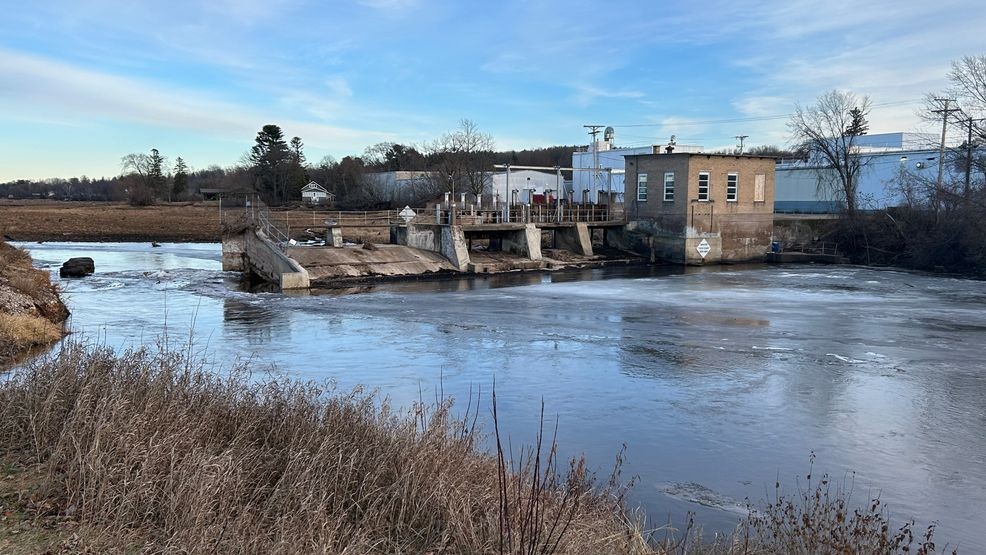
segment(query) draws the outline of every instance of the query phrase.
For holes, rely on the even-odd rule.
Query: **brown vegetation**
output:
[[[36,241],[167,241],[188,242],[192,241],[213,242],[220,240],[220,219],[216,203],[195,204],[177,203],[160,203],[153,206],[137,207],[122,203],[101,202],[19,201],[0,200],[0,232],[17,240]]]
[[[77,519],[87,530],[87,541],[95,548],[213,552],[313,552],[348,553],[497,552],[502,544],[512,552],[625,553],[644,549],[637,533],[621,523],[619,500],[595,489],[583,463],[574,462],[567,473],[557,472],[553,451],[546,459],[538,455],[510,471],[476,447],[478,436],[470,420],[451,417],[449,403],[398,414],[377,397],[360,391],[341,394],[321,385],[254,376],[245,371],[210,373],[173,354],[130,353],[118,358],[107,352],[70,347],[55,358],[16,373],[0,386],[0,460],[30,460],[44,466],[47,476],[35,502]]]
[[[0,487],[0,502],[8,517],[0,527],[24,532],[23,541],[9,540],[0,546],[23,551],[53,549],[142,552],[355,553],[672,553],[688,554],[821,553],[899,553],[911,551],[913,523],[894,529],[877,501],[867,510],[850,512],[845,491],[829,492],[827,479],[791,502],[780,496],[764,509],[756,509],[734,535],[706,540],[690,529],[663,539],[649,536],[622,503],[624,491],[615,472],[608,485],[598,485],[580,458],[559,466],[555,443],[539,432],[536,444],[515,458],[496,434],[496,454],[482,452],[476,427],[481,399],[470,399],[463,418],[453,416],[451,401],[398,413],[378,397],[359,390],[341,394],[330,386],[251,374],[248,370],[218,371],[200,368],[178,353],[129,352],[123,355],[72,345],[51,358],[19,370],[0,384],[0,461],[17,487]],[[913,547],[917,553],[933,552],[933,527]]]
[[[63,336],[63,323],[69,314],[60,299],[56,288],[51,282],[48,272],[33,268],[31,258],[27,252],[13,247],[0,240],[0,367],[16,356],[33,348],[52,344]]]

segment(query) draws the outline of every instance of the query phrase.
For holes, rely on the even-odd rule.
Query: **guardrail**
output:
[[[415,221],[442,224],[455,223],[465,225],[497,224],[502,223],[539,223],[544,224],[586,222],[584,223],[622,221],[626,216],[622,206],[616,206],[589,204],[551,204],[523,204],[495,209],[478,209],[474,207],[448,209],[437,205],[427,217],[419,214]]]
[[[251,227],[262,232],[273,242],[285,249],[291,240],[293,229],[296,236],[303,235],[297,231],[304,230],[309,235],[318,234],[329,228],[342,227],[354,228],[369,227],[388,227],[407,224],[407,220],[396,210],[357,211],[293,209],[273,209],[267,205],[255,194],[238,199],[232,206],[220,204],[221,222],[225,230]],[[542,224],[582,222],[586,223],[622,221],[626,218],[622,205],[588,204],[555,204],[519,204],[492,209],[473,204],[462,206],[437,205],[432,208],[422,208],[412,209],[416,215],[410,221],[415,223],[475,225],[509,223],[527,223]]]

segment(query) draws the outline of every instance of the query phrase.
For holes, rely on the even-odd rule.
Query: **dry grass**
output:
[[[21,268],[27,268],[31,267],[31,258],[27,251],[11,246],[0,239],[0,275],[3,275],[14,269]]]
[[[69,313],[58,297],[57,288],[51,283],[49,272],[33,268],[31,256],[24,250],[11,246],[0,240],[0,293],[13,291],[27,296],[34,302],[33,314],[11,314],[24,310],[9,307],[0,302],[0,364],[7,362],[12,358],[32,348],[51,344],[62,337],[64,330],[61,324]]]
[[[563,476],[550,463],[541,468],[520,461],[505,483],[497,459],[478,450],[474,402],[471,420],[452,418],[449,403],[398,413],[374,396],[360,391],[341,394],[323,385],[252,376],[244,371],[210,373],[173,354],[130,353],[117,357],[105,351],[68,347],[58,357],[18,371],[0,386],[0,459],[28,455],[47,469],[46,498],[94,532],[89,538],[93,546],[161,551],[280,553],[318,552],[337,553],[485,553],[509,549],[513,553],[624,553],[645,550],[634,528],[627,526],[618,499],[597,488],[578,460]]]
[[[0,383],[0,461],[16,461],[44,476],[33,489],[32,504],[43,508],[37,518],[70,519],[77,524],[70,549],[95,551],[285,553],[631,553],[717,554],[818,553],[934,553],[933,526],[915,540],[913,521],[895,529],[877,500],[861,511],[848,509],[851,490],[832,489],[826,477],[791,500],[780,495],[764,508],[754,508],[735,534],[704,539],[694,527],[662,537],[642,532],[638,516],[625,510],[618,471],[607,484],[598,484],[580,459],[559,463],[554,441],[540,429],[535,444],[515,454],[501,442],[495,398],[492,404],[497,449],[493,455],[481,451],[476,427],[481,399],[470,399],[463,418],[452,417],[451,401],[398,413],[377,397],[359,390],[342,394],[327,385],[253,375],[244,369],[222,372],[200,368],[179,353],[131,352],[121,355],[71,344],[54,357],[21,369]]]
[[[62,337],[63,330],[62,326],[55,324],[44,318],[30,315],[16,315],[0,313],[0,345],[5,345],[10,351],[21,351],[44,345],[49,345]]]
[[[37,299],[46,295],[53,291],[53,286],[50,280],[50,274],[42,270],[36,270],[32,268],[22,270],[8,274],[7,278],[7,284],[14,289],[32,298]]]

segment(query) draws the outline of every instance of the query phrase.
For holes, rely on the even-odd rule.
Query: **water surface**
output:
[[[548,414],[560,419],[559,441],[566,454],[583,452],[603,475],[624,443],[629,457],[623,475],[640,477],[633,496],[657,522],[692,511],[711,529],[728,529],[742,516],[744,499],[763,500],[777,477],[793,492],[808,470],[809,454],[817,454],[815,470],[854,480],[854,499],[861,504],[878,493],[897,518],[940,519],[939,539],[959,544],[963,552],[986,552],[986,362],[986,282],[852,267],[797,266],[700,269],[691,271],[646,268],[611,268],[559,274],[519,274],[362,288],[360,294],[291,295],[243,292],[237,275],[221,272],[219,245],[25,244],[40,265],[54,267],[72,256],[92,256],[98,273],[85,279],[60,281],[73,314],[70,328],[91,341],[119,348],[192,338],[195,352],[221,366],[241,358],[306,378],[333,378],[343,387],[367,384],[405,406],[440,389],[463,400],[479,387],[487,398],[494,376],[504,424],[515,444],[532,439],[542,398]]]

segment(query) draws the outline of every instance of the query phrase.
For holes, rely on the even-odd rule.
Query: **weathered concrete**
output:
[[[293,247],[288,249],[287,254],[307,269],[312,282],[375,276],[393,276],[416,275],[454,271],[455,269],[447,259],[439,253],[398,245],[377,245],[372,250],[352,245],[343,248],[321,247]]]
[[[458,269],[462,271],[467,270],[470,262],[470,255],[463,231],[461,225],[453,225],[451,226],[443,226],[441,234],[441,253]]]
[[[248,229],[239,234],[223,236],[223,269],[229,271],[251,271],[265,280],[278,285],[283,289],[304,289],[310,286],[309,274],[302,266],[288,256],[273,242],[261,232]]]
[[[326,229],[326,238],[325,236],[326,245],[332,247],[343,247],[343,240],[342,229],[338,227],[331,227]]]
[[[502,250],[526,257],[530,260],[534,261],[538,261],[542,260],[541,246],[541,232],[535,224],[525,224],[522,229],[510,231],[504,231],[501,246]]]
[[[456,225],[451,226],[434,224],[409,224],[405,226],[391,228],[391,238],[394,243],[410,247],[439,253],[446,257],[455,269],[461,271],[467,271],[470,263],[469,253],[462,226]]]
[[[591,237],[587,223],[579,222],[569,227],[559,227],[554,230],[556,242],[556,247],[568,250],[580,255],[587,256],[593,256]]]
[[[246,257],[246,243],[245,232],[233,234],[224,234],[222,240],[222,267],[223,271],[230,271],[243,272],[248,271],[248,265]]]
[[[623,230],[607,230],[606,239],[607,245],[649,257],[652,262],[659,260],[686,265],[705,265],[722,263],[722,240],[720,234],[701,232],[687,227],[683,233],[674,233],[664,229],[651,220],[630,221]],[[709,250],[704,259],[696,248],[704,240],[709,244]]]

